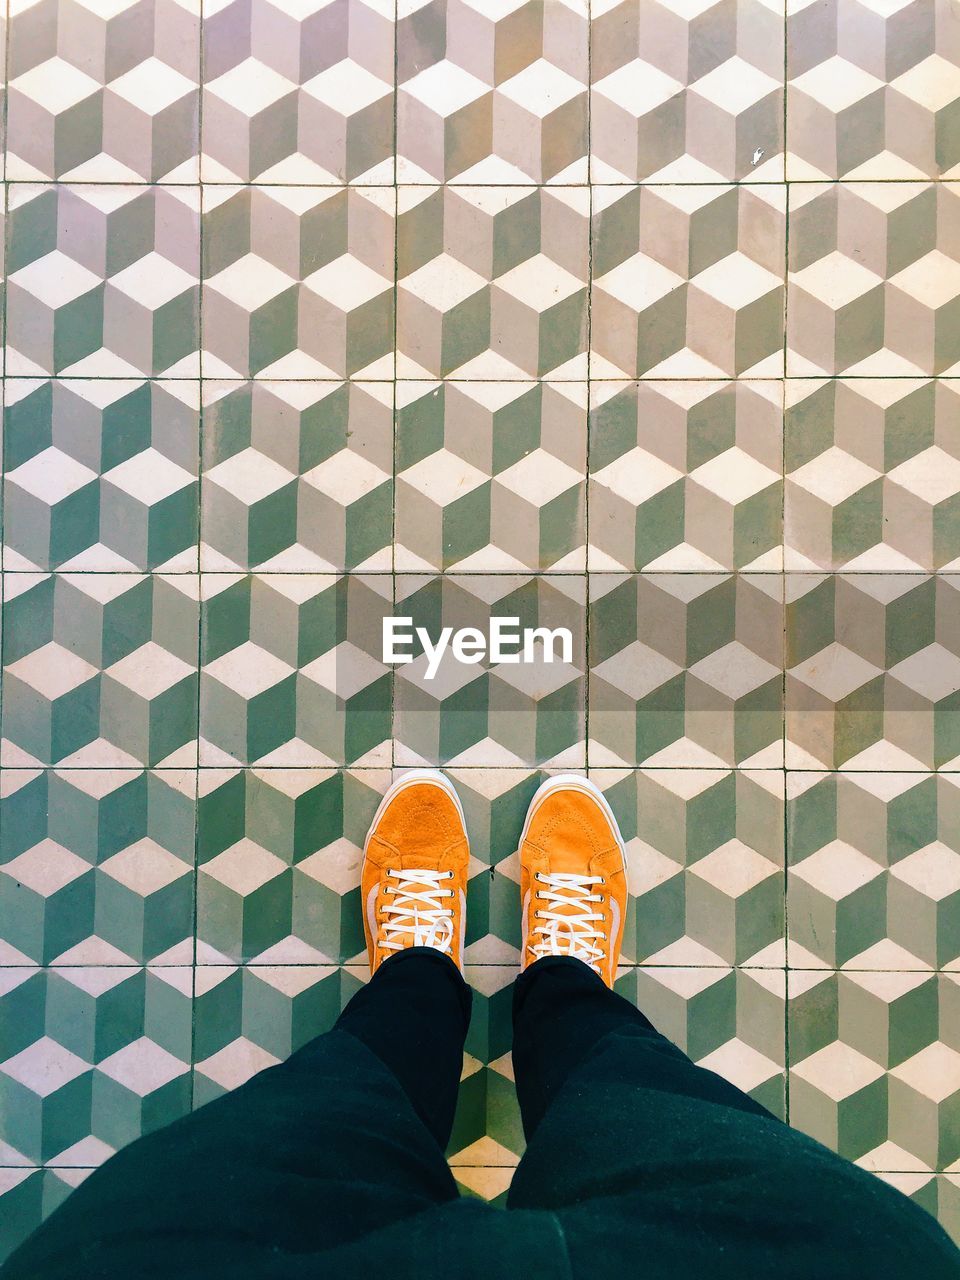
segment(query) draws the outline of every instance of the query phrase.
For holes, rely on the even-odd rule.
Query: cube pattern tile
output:
[[[8,198],[6,335],[5,368],[6,375],[62,374],[99,378],[163,375],[187,378],[199,375],[199,340],[200,200],[196,186],[12,184]]]
[[[375,187],[210,186],[203,187],[204,282],[203,287],[204,337],[203,370],[205,376],[330,379],[359,376],[389,378],[393,371],[394,188]]]
[[[782,5],[759,0],[688,6],[651,0],[592,0],[591,177],[594,182],[668,182],[775,181],[783,179],[783,63],[784,29]]]
[[[213,571],[254,568],[296,572],[324,572],[361,569],[388,571],[392,568],[393,387],[390,383],[232,381],[204,380],[203,537],[201,567]]]
[[[458,787],[472,841],[464,958],[475,1001],[449,1160],[461,1192],[503,1204],[524,1143],[512,1078],[509,1001],[521,951],[517,843],[529,797],[552,771],[587,770],[619,815],[631,881],[618,988],[696,1060],[912,1197],[960,1239],[960,531],[960,45],[947,2],[504,0],[17,0],[0,29],[5,58],[0,575],[0,1259],[122,1144],[224,1093],[326,1029],[367,977],[358,874],[368,822],[398,769],[441,764]],[[420,639],[387,663],[381,629],[390,615],[420,627],[488,629],[497,617],[571,637],[536,641],[536,663],[431,661]]]
[[[598,186],[593,189],[591,375],[604,378],[776,377],[783,372],[783,292],[785,229],[785,188],[781,185]]]
[[[589,761],[595,765],[780,767],[783,763],[783,617],[780,575],[679,573],[634,575],[592,574],[590,580]]]
[[[784,530],[788,570],[835,569],[874,571],[948,570],[960,567],[960,424],[956,415],[960,385],[951,379],[795,379],[786,382]]]
[[[200,4],[194,0],[142,0],[117,5],[91,6],[72,0],[30,0],[16,5],[10,16],[7,110],[7,178],[17,181],[60,179],[73,182],[194,182],[198,181],[200,45]]]
[[[469,187],[433,185],[400,187],[397,196],[397,375],[402,378],[445,378],[493,380],[543,378],[583,381],[587,373],[588,280],[590,251],[590,190],[586,187]]]
[[[399,572],[452,569],[483,571],[541,570],[583,572],[585,560],[586,403],[583,384],[553,383],[441,383],[406,382],[398,384],[397,431],[396,568]]]
[[[510,0],[504,4],[483,6],[466,0],[411,0],[398,5],[397,44],[397,163],[400,182],[462,181],[489,184],[584,182],[587,176],[587,115],[589,43],[588,0],[560,0],[548,6],[535,0]]]
[[[144,570],[197,571],[198,505],[199,383],[191,380],[73,379],[11,379],[5,395],[5,566],[12,570],[72,569],[98,571]]]
[[[194,954],[194,833],[196,822],[196,773],[190,770],[107,769],[6,770],[1,774],[0,917],[3,921],[0,956],[5,964],[50,964],[62,966],[145,963],[190,965]]]
[[[817,5],[806,0],[791,0],[787,5],[787,177],[793,179],[847,178],[898,179],[958,176],[960,164],[956,126],[960,100],[960,42],[948,4],[879,3],[875,0],[850,6],[839,0]]]
[[[793,376],[828,374],[907,376],[948,374],[960,364],[960,335],[956,321],[960,306],[960,189],[949,183],[850,183],[844,184],[790,184],[790,252],[787,315],[786,373]]]
[[[787,575],[785,676],[786,756],[788,767],[868,769],[958,769],[960,754],[960,577],[953,574],[797,574]]]
[[[260,0],[204,1],[204,56],[202,181],[325,185],[346,182],[375,184],[393,181],[394,49],[394,4],[388,0],[324,0],[294,5]]]
[[[709,571],[780,568],[782,512],[781,457],[783,449],[781,383],[741,380],[722,383],[705,381],[593,383],[590,412],[590,539],[587,568],[596,571]]]

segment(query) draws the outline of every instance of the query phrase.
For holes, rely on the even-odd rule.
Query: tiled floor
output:
[[[545,770],[586,767],[610,796],[628,841],[633,893],[620,986],[689,1051],[804,1129],[916,1196],[960,1238],[960,30],[948,0],[797,3],[568,0],[19,0],[8,5],[0,809],[0,1252],[5,1251],[114,1149],[233,1086],[326,1027],[366,974],[358,900],[358,848],[393,767],[444,763],[464,797],[474,849],[466,955],[477,996],[451,1159],[464,1189],[500,1198],[523,1144],[510,1079],[509,999],[520,944],[515,847],[525,805]],[[483,625],[496,614],[572,629],[571,661],[551,667],[387,668],[380,659],[381,619],[394,612],[426,625]]]

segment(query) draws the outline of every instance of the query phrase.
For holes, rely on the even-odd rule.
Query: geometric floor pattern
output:
[[[960,43],[952,22],[913,5],[652,0],[198,0],[17,0],[5,29],[2,645],[0,713],[0,1257],[114,1150],[231,1088],[325,1029],[366,976],[359,905],[359,848],[394,769],[441,763],[459,787],[472,840],[465,962],[476,995],[450,1160],[463,1191],[500,1202],[524,1144],[511,1079],[509,1002],[520,940],[516,843],[528,798],[551,770],[586,770],[608,794],[626,837],[632,887],[618,987],[692,1056],[933,1211],[960,1240],[960,143]],[[497,615],[571,630],[572,650],[553,666],[384,664],[379,634],[389,614],[429,627],[484,627]]]

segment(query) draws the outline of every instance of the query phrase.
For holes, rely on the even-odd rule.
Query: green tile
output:
[[[927,971],[836,971],[825,970],[791,970],[789,974],[790,1122],[847,1157],[878,1171],[932,1172],[947,1169],[960,1157],[957,1121],[960,1098],[960,1039],[957,1034],[960,993],[957,976]]]
[[[585,633],[584,622],[585,581],[581,576],[475,575],[397,575],[394,615],[408,617],[436,643],[442,628],[472,628],[488,638],[492,618],[517,619],[511,626],[517,631],[565,629],[569,634],[569,662],[561,639],[551,643],[555,661],[545,661],[543,647],[535,647],[535,663],[491,663],[486,656],[470,666],[453,660],[449,649],[432,677],[422,643],[407,649],[414,660],[397,667],[394,730],[397,764],[443,763],[453,767],[469,765],[499,766],[544,764],[554,767],[582,767],[584,760]]]
[[[788,767],[878,770],[952,768],[960,757],[960,630],[960,576],[872,573],[833,575],[790,574],[786,579],[786,746]]]
[[[350,569],[390,570],[392,566],[393,390],[389,384],[350,382],[210,382],[204,387],[203,567],[212,570],[257,568],[314,572]]]
[[[155,963],[189,965],[193,961],[194,891],[195,772],[178,770],[6,770],[0,772],[0,963],[111,964]]]
[[[197,571],[198,520],[199,384],[191,381],[155,380],[18,379],[8,382],[5,394],[4,567],[9,570],[64,568],[113,571],[135,569]]]
[[[197,575],[83,574],[17,574],[4,574],[4,629],[3,748],[0,760],[6,765],[134,766],[138,764],[186,767],[196,762],[198,583]]]
[[[207,573],[203,577],[203,653],[200,702],[200,756],[202,765],[258,764],[295,767],[345,764],[381,765],[390,763],[391,671],[381,661],[382,619],[391,609],[390,576],[278,574],[248,575]]]
[[[193,977],[191,968],[84,968],[2,970],[5,1014],[3,1043],[0,1047],[0,1140],[31,1161],[70,1167],[93,1166],[143,1133],[163,1126],[191,1109],[190,1063]]]
[[[590,575],[590,761],[593,766],[715,766],[776,767],[782,762],[782,634],[781,579],[775,575],[688,574]]]
[[[787,774],[788,917],[793,963],[913,972],[934,968],[960,968],[960,851],[957,836],[960,807],[960,780],[954,775],[924,773],[826,773],[810,771]]]
[[[198,959],[202,962],[257,960],[261,964],[324,964],[366,957],[359,888],[363,844],[369,824],[390,781],[389,770],[336,771],[297,769],[202,770],[198,820],[198,872],[197,933]]]
[[[783,776],[779,771],[736,771],[691,769],[621,770],[591,769],[590,777],[600,786],[616,815],[626,844],[630,905],[625,925],[623,958],[626,962],[668,966],[742,964],[773,968],[784,963]]]

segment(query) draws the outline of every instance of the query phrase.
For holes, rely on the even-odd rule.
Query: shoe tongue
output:
[[[425,870],[436,871],[441,869],[442,861],[435,855],[414,852],[402,854],[399,858],[394,859],[393,864],[397,870]]]
[[[583,851],[564,848],[551,849],[547,866],[543,868],[553,873],[578,875],[583,876],[592,874],[589,861],[584,858]]]

